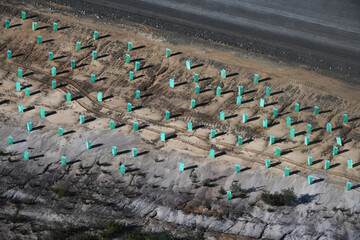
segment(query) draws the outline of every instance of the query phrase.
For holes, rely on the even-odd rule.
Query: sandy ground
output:
[[[171,45],[166,39],[152,33],[151,29],[141,25],[127,25],[124,21],[113,24],[61,14],[43,9],[29,11],[35,16],[25,22],[19,19],[19,10],[2,4],[0,21],[11,18],[11,28],[0,30],[1,53],[0,82],[1,141],[0,146],[6,153],[13,152],[20,163],[23,151],[30,149],[30,156],[40,160],[27,163],[29,168],[35,170],[39,164],[45,168],[37,169],[41,172],[51,168],[60,169],[60,156],[65,155],[72,164],[67,171],[77,174],[80,168],[88,168],[93,172],[97,161],[102,171],[97,180],[108,182],[118,178],[119,163],[131,164],[130,169],[140,169],[150,176],[162,175],[161,179],[146,177],[146,184],[157,189],[170,189],[174,192],[188,191],[209,201],[216,201],[218,189],[222,186],[227,190],[234,179],[239,180],[245,189],[251,189],[249,201],[257,200],[261,191],[278,191],[287,186],[293,187],[299,196],[310,196],[314,201],[306,202],[295,211],[298,216],[312,208],[318,210],[324,207],[328,209],[343,208],[358,217],[360,207],[357,201],[360,197],[359,126],[359,86],[350,85],[303,70],[291,68],[282,63],[270,62],[224,46],[205,45],[200,41],[190,45]],[[227,228],[206,226],[214,232],[225,232],[254,237],[282,238],[284,231],[274,236],[275,229],[264,225],[252,231],[261,235],[235,230],[243,228],[240,221],[232,221]],[[212,177],[217,180],[215,188],[191,189],[193,185],[189,180],[189,172],[192,167],[198,172],[201,180]],[[168,210],[161,209],[157,211],[157,220],[195,227],[184,220],[169,220],[171,208],[164,206]],[[337,136],[341,137],[344,146],[339,146],[339,155],[333,156],[332,151]],[[30,89],[31,97],[25,97],[24,90],[15,91],[15,81],[20,81],[22,87]],[[241,105],[236,105],[238,85],[245,87]],[[297,136],[290,138],[290,127],[286,126],[286,117],[290,117]],[[356,236],[356,227],[344,227],[350,239]],[[140,160],[134,162],[130,150],[137,146]],[[117,157],[111,156],[111,146],[119,146],[118,151],[125,151]],[[180,161],[184,161],[188,171],[180,173],[177,169]],[[56,136],[58,127],[62,127],[67,134],[62,139]],[[28,133],[25,126],[27,121],[32,121],[35,131]],[[88,152],[85,146],[86,140],[91,140],[96,147]],[[239,198],[231,202],[225,206],[245,205]],[[307,184],[307,175],[313,175],[316,183],[311,186]],[[40,120],[40,108],[52,114]],[[59,23],[59,31],[53,33],[51,24],[55,21]],[[16,71],[20,68],[24,70],[24,78],[18,80]],[[346,181],[352,181],[353,189],[349,192],[345,191]],[[209,159],[209,151],[213,147],[216,151],[216,159]],[[127,41],[133,41],[134,51],[127,52]],[[7,146],[7,138],[10,134],[14,139],[15,145]],[[71,92],[74,101],[65,102],[66,92]],[[109,130],[109,120],[114,120],[117,126],[115,130]],[[187,121],[194,123],[195,131],[187,131]],[[140,131],[134,132],[132,126],[134,121],[139,122]],[[167,134],[166,142],[160,142],[160,134],[163,130]],[[220,78],[220,71],[224,68],[228,73],[227,79]],[[251,210],[257,217],[264,208],[263,206]],[[165,48],[170,48],[173,54],[169,59],[165,57]],[[275,147],[281,147],[282,157],[275,157]],[[354,160],[354,168],[347,168],[347,161],[350,157]],[[291,177],[284,177],[284,167],[290,167]],[[98,102],[95,95],[101,91],[105,101]],[[79,117],[82,113],[88,122],[80,126]],[[51,77],[51,66],[57,67],[57,77]],[[244,142],[242,146],[236,146],[238,136],[243,136]],[[243,170],[240,174],[235,174],[235,164],[239,164]],[[99,31],[100,40],[93,40],[93,30]],[[331,169],[324,170],[325,160],[331,160]],[[193,68],[188,71],[185,66],[185,60],[190,60]],[[139,61],[141,66],[139,72],[134,70],[134,61]],[[219,85],[222,89],[222,96],[215,96],[215,90]],[[270,170],[265,168],[265,159],[270,159],[272,164]],[[127,114],[126,107],[129,102],[133,104],[133,111]],[[294,103],[300,103],[300,113],[294,113]],[[343,124],[343,113],[349,114],[349,123]],[[210,129],[216,129],[215,139],[209,139]],[[304,136],[310,136],[310,146],[304,146]],[[307,156],[313,156],[313,166],[307,166]],[[38,31],[31,30],[32,20],[38,23]],[[13,51],[13,59],[6,59],[6,50]],[[90,81],[90,74],[96,74],[97,81],[93,85]],[[313,132],[306,135],[306,125],[311,123]],[[48,51],[53,51],[55,60],[50,62],[48,58]],[[125,54],[131,54],[132,63],[125,63]],[[171,112],[171,120],[164,120],[166,109]],[[51,90],[51,80],[56,80],[59,87]],[[248,113],[248,123],[241,122],[243,113]],[[83,49],[79,51],[75,50],[77,40],[81,42]],[[76,60],[77,69],[70,69],[71,59]],[[253,74],[259,74],[260,82],[255,84],[253,80]],[[169,87],[169,78],[175,78],[175,88]],[[267,117],[270,127],[262,128],[262,122]],[[191,98],[196,100],[196,109],[190,109]],[[276,144],[269,145],[269,136],[275,136]],[[97,50],[98,60],[92,60],[92,50]],[[325,127],[328,122],[332,124],[332,131],[327,133]],[[42,35],[43,44],[36,44],[37,35]],[[227,118],[221,121],[218,114],[223,110]],[[18,106],[21,102],[26,112],[18,113]],[[271,96],[265,97],[266,86],[271,88]],[[135,90],[140,90],[142,97],[135,100]],[[129,71],[134,71],[134,80],[128,81]],[[199,74],[199,83],[194,83],[193,73]],[[278,109],[279,117],[273,118],[273,107]],[[320,115],[314,115],[314,106],[320,107]],[[195,85],[200,86],[201,94],[195,94]],[[265,107],[260,107],[260,98],[265,98]],[[132,183],[131,175],[124,177],[124,181]],[[191,207],[183,207],[189,211],[196,213]],[[109,162],[111,166],[100,166]],[[139,202],[148,201],[140,197]],[[2,164],[9,164],[5,158]],[[270,215],[280,219],[280,215]],[[317,229],[318,233],[327,231]],[[319,236],[338,236],[324,234]],[[135,210],[136,201],[132,203]]]

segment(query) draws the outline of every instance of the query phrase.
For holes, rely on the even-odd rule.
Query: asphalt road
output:
[[[97,13],[101,16],[115,16],[129,20],[163,28],[179,33],[198,37],[224,43],[269,56],[296,63],[306,64],[312,68],[330,75],[340,75],[345,80],[360,84],[360,1],[354,0],[306,0],[302,1],[294,0],[169,0],[84,0],[80,1],[66,0],[57,0],[56,2],[63,3],[87,12]]]

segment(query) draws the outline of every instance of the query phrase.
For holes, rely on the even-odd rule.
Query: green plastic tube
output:
[[[189,121],[187,125],[187,127],[188,131],[192,131],[193,130],[193,126],[191,121]]]
[[[136,131],[138,130],[138,122],[133,122],[133,130]]]
[[[112,120],[110,120],[109,124],[110,122],[110,130],[114,130],[115,128],[115,122]]]
[[[225,120],[225,113],[226,112],[222,111],[220,113],[220,120]]]
[[[160,141],[165,141],[165,132],[161,132],[160,135]]]
[[[48,55],[49,53],[49,61],[53,61],[53,52],[49,52]]]

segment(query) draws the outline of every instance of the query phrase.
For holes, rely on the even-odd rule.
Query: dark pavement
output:
[[[104,17],[113,16],[165,29],[184,34],[227,44],[285,61],[296,63],[307,64],[310,68],[332,76],[340,76],[344,80],[360,84],[360,1],[352,0],[307,0],[303,1],[293,0],[208,0],[84,0],[80,1],[58,0],[56,2],[69,5],[77,9],[99,14]]]

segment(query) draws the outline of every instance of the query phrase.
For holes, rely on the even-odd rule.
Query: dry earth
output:
[[[70,223],[91,228],[113,218],[128,224],[143,226],[145,231],[178,230],[182,232],[203,232],[206,238],[245,236],[255,238],[286,239],[360,239],[359,215],[360,211],[359,112],[359,86],[351,85],[310,72],[248,55],[235,49],[191,39],[188,45],[174,45],[148,27],[124,22],[109,23],[98,20],[61,13],[62,7],[54,4],[52,8],[35,9],[32,5],[16,6],[2,3],[0,9],[0,20],[11,19],[11,29],[1,28],[0,106],[1,118],[0,147],[3,151],[0,164],[1,182],[1,234],[5,239],[19,236],[32,239],[48,233],[47,229],[57,222]],[[291,186],[299,198],[293,206],[272,208],[259,199],[263,191],[278,191]],[[236,198],[229,201],[218,193],[221,186],[227,191],[233,181],[238,181],[247,194],[246,199]],[[290,127],[286,126],[286,117],[291,117],[297,137],[289,137]],[[65,189],[70,195],[60,199],[51,191],[55,188]],[[343,143],[337,156],[331,155],[338,135]],[[236,105],[238,85],[245,87],[241,105]],[[192,168],[199,177],[195,184],[189,177]],[[22,21],[19,16],[25,8],[30,19]],[[26,221],[19,223],[10,220],[15,216],[25,217]],[[122,176],[119,172],[120,163],[125,164],[127,173]],[[57,136],[57,127],[62,127],[66,134],[62,138]],[[61,155],[67,156],[69,164],[61,167]],[[133,159],[131,152],[132,147],[138,148],[139,156]],[[127,52],[127,41],[133,41],[134,51]],[[222,79],[219,73],[222,68],[227,70],[228,78]],[[115,130],[109,130],[109,120],[114,120],[117,126]],[[39,115],[41,107],[49,114],[44,120]],[[82,113],[88,122],[81,126],[78,119]],[[118,146],[118,156],[111,155],[111,146]],[[24,78],[18,80],[16,71],[23,68]],[[165,48],[171,48],[173,55],[169,58],[165,57]],[[193,68],[188,71],[185,66],[185,60],[191,60]],[[139,122],[140,129],[134,133],[132,126],[134,121]],[[243,146],[236,146],[238,136],[244,136]],[[85,140],[91,140],[94,148],[86,150]],[[281,147],[282,157],[275,157],[275,147]],[[210,148],[216,149],[216,158],[209,159]],[[311,167],[307,165],[307,156],[312,156],[315,162]],[[28,133],[26,125],[31,120],[35,129]],[[98,102],[95,95],[101,91],[105,101]],[[141,62],[141,70],[133,71],[135,61]],[[51,77],[51,66],[57,67],[57,77]],[[73,101],[65,102],[66,92],[72,93]],[[209,139],[210,129],[215,129],[217,134],[214,139]],[[263,118],[269,119],[269,128],[262,128]],[[159,141],[162,130],[167,134],[166,142]],[[178,171],[179,162],[185,162],[185,172]],[[306,178],[314,175],[315,183],[309,186]],[[187,131],[187,121],[193,122],[194,131]],[[15,144],[8,146],[7,137],[13,135]],[[260,82],[256,85],[252,79],[254,74],[259,74]],[[23,153],[26,149],[30,154],[30,160],[23,160]],[[332,160],[330,169],[324,170],[325,160]],[[125,108],[130,101],[134,110],[128,114]],[[175,88],[169,88],[169,78],[175,78]],[[15,91],[16,80],[21,82],[22,91]],[[190,99],[196,99],[196,109],[190,109]],[[300,113],[294,113],[294,103],[300,103]],[[310,136],[310,146],[304,146],[304,136]],[[347,168],[348,158],[353,158],[354,168]],[[284,177],[284,167],[289,167],[292,175]],[[6,59],[6,50],[13,51],[13,59]],[[38,22],[38,31],[31,30],[32,21]],[[265,169],[265,159],[271,159],[272,167]],[[353,189],[346,192],[346,181],[352,182]],[[57,80],[58,89],[51,89],[51,80]],[[171,111],[171,119],[164,120],[165,110]],[[270,135],[276,136],[276,144],[269,145]],[[217,85],[222,88],[221,96],[214,95]],[[57,32],[52,31],[52,22],[60,24]],[[99,40],[93,40],[93,30],[99,31]],[[131,64],[125,63],[125,54],[131,54]],[[70,69],[71,59],[76,60],[77,69]],[[250,117],[247,123],[241,122],[244,112]],[[349,123],[343,123],[343,113],[349,114]],[[313,133],[306,134],[307,123],[312,125]],[[25,97],[24,87],[30,88],[31,97]],[[98,60],[92,60],[92,50],[97,50]],[[325,127],[328,122],[332,124],[332,131],[327,133]],[[43,44],[36,44],[37,35],[42,35]],[[81,41],[82,49],[77,52],[74,44]],[[54,52],[54,62],[48,59],[48,51]],[[90,83],[90,74],[96,74],[96,83]],[[135,90],[141,90],[141,99],[135,99]],[[320,107],[320,115],[314,115],[314,105]],[[25,112],[20,114],[17,107],[22,102]],[[218,119],[221,110],[227,115],[225,120]],[[242,171],[235,174],[235,164],[240,164]],[[279,117],[273,118],[273,107],[278,109]],[[133,81],[128,80],[129,71],[135,72]],[[200,85],[201,93],[195,95],[195,85]],[[194,83],[193,74],[199,74],[199,83]],[[265,96],[266,87],[271,87],[271,96]],[[265,107],[260,107],[259,102],[265,97]],[[202,184],[206,178],[212,184]]]

